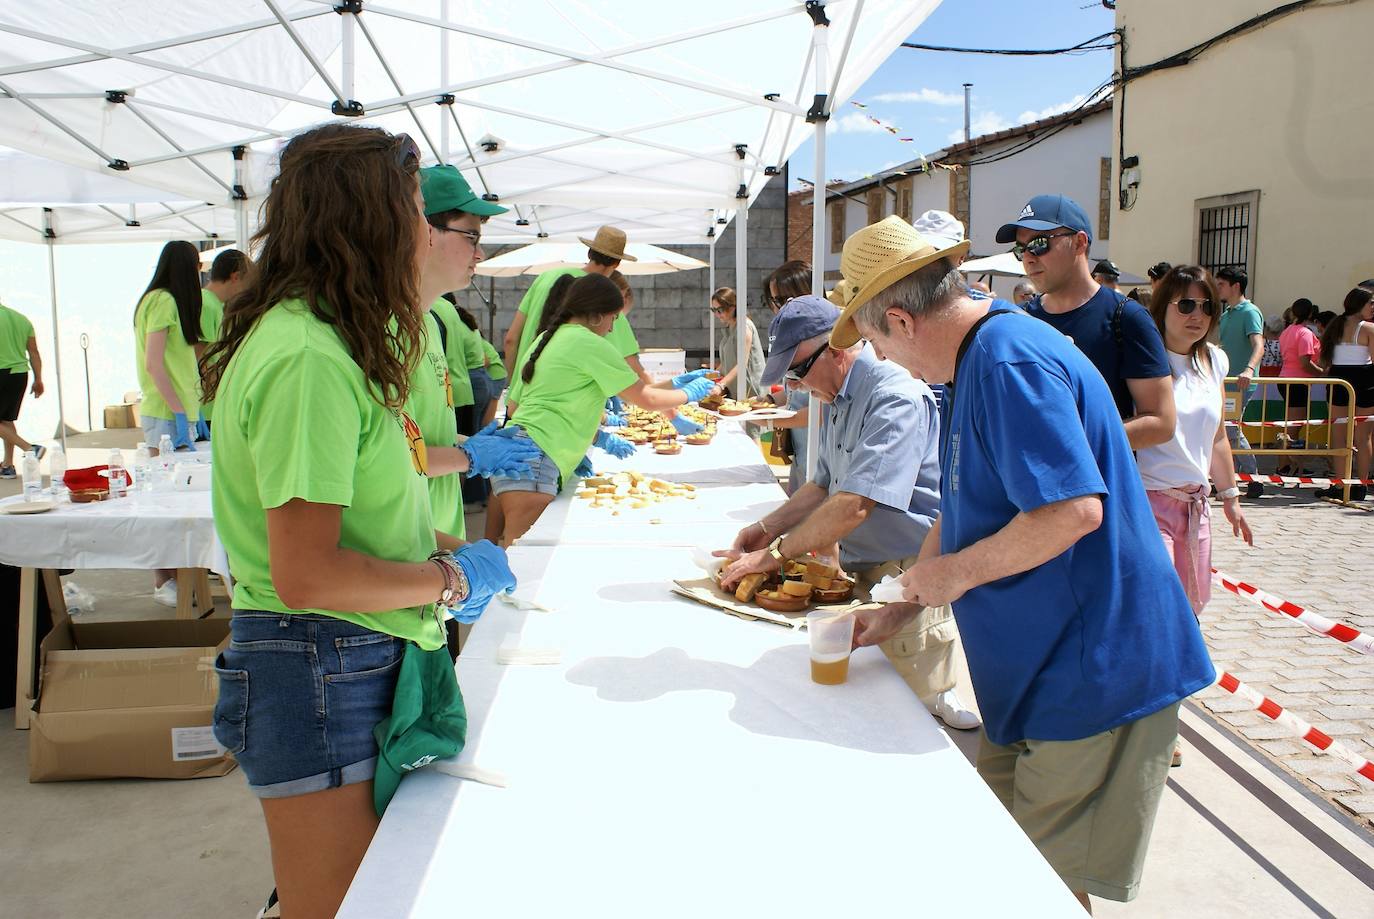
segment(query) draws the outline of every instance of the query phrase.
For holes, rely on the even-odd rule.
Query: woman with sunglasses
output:
[[[235,756],[264,811],[280,902],[293,919],[334,916],[378,824],[373,785],[379,756],[373,729],[391,714],[402,658],[444,647],[443,606],[474,619],[495,592],[515,586],[503,553],[488,543],[465,546],[432,526],[422,433],[403,409],[425,344],[419,273],[431,240],[417,178],[418,150],[410,139],[373,128],[333,124],[302,133],[285,146],[263,210],[255,271],[206,356],[202,380],[207,398],[217,397],[213,504],[216,526],[235,578],[230,645],[216,662],[220,690],[214,717],[215,738]]]
[[[731,287],[720,287],[711,294],[710,310],[724,326],[719,344],[721,378],[718,384],[732,398],[738,398],[741,391],[738,381],[739,371],[737,364],[738,347],[737,306],[736,294]],[[755,323],[746,317],[744,336],[745,350],[748,356],[745,372],[745,386],[749,395],[756,396],[760,394],[764,359],[762,344]]]
[[[1252,544],[1252,536],[1239,502],[1230,447],[1222,419],[1223,381],[1229,373],[1226,353],[1208,340],[1219,320],[1220,302],[1210,275],[1198,266],[1173,267],[1158,283],[1151,299],[1151,314],[1165,341],[1178,417],[1173,437],[1167,442],[1137,451],[1138,466],[1158,525],[1196,614],[1200,614],[1211,594],[1211,548],[1209,480],[1215,483],[1233,534]]]

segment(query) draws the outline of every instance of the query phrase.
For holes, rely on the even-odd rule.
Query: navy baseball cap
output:
[[[1017,230],[1023,228],[1039,231],[1046,231],[1063,228],[1086,233],[1090,243],[1092,239],[1091,223],[1085,211],[1069,197],[1057,194],[1037,195],[1025,205],[1016,221],[1002,225],[998,230],[995,239],[1000,244],[1015,242]]]
[[[805,295],[791,300],[774,316],[769,327],[769,353],[762,377],[763,384],[770,386],[781,382],[792,363],[798,346],[808,340],[830,333],[841,314],[841,310],[825,299],[814,295]]]

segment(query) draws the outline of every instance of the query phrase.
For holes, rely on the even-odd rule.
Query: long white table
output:
[[[566,542],[516,545],[509,554],[520,583],[517,596],[551,607],[553,612],[522,612],[495,602],[473,628],[457,667],[470,718],[467,746],[455,762],[504,776],[506,788],[455,778],[440,764],[408,775],[400,785],[338,915],[345,918],[478,916],[769,916],[1004,915],[1011,897],[1021,917],[1077,917],[1082,909],[879,651],[861,648],[852,658],[849,683],[833,688],[811,683],[806,635],[773,625],[740,620],[668,593],[671,579],[697,576],[688,545],[590,540],[571,505],[563,520]],[[560,649],[561,663],[547,666],[498,665],[496,649],[513,641],[530,650]]]
[[[670,456],[657,454],[651,445],[640,445],[632,456],[620,460],[594,447],[590,454],[594,468],[599,473],[612,473],[625,470],[634,470],[670,481],[703,484],[739,484],[775,482],[776,478],[764,461],[761,449],[738,422],[725,419],[718,422],[717,434],[710,444],[698,446],[684,445],[680,454]]]

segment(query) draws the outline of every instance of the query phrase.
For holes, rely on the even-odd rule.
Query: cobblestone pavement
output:
[[[1315,498],[1312,489],[1270,488],[1263,498],[1242,501],[1256,541],[1253,549],[1234,537],[1218,505],[1213,508],[1213,565],[1225,573],[1313,611],[1366,632],[1374,631],[1374,605],[1370,595],[1374,580],[1374,512],[1332,504]],[[1333,639],[1310,632],[1290,618],[1271,612],[1214,584],[1211,602],[1202,615],[1203,630],[1218,670],[1223,669],[1369,759],[1374,760],[1374,655],[1360,655]],[[1355,775],[1344,762],[1317,752],[1237,698],[1213,687],[1195,696],[1214,715],[1319,794],[1370,826],[1374,825],[1374,785]],[[1374,501],[1356,506],[1374,509]]]

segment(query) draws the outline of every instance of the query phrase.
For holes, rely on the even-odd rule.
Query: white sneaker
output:
[[[175,579],[169,579],[160,586],[154,589],[153,594],[154,601],[165,606],[175,608],[178,603],[178,599],[177,584]]]
[[[959,698],[956,691],[952,689],[937,694],[931,707],[932,714],[943,722],[948,727],[960,730],[972,730],[980,727],[982,723],[979,717],[965,706]]]

